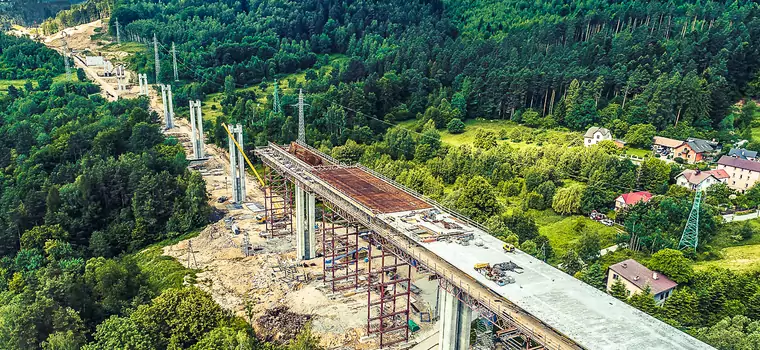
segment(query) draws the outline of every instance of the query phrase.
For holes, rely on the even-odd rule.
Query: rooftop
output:
[[[635,260],[629,259],[610,266],[609,269],[613,271],[639,288],[643,290],[645,289],[647,285],[651,288],[651,293],[655,295],[662,292],[676,287],[677,283],[665,276],[649,269]]]
[[[737,158],[729,156],[723,155],[718,162],[719,165],[728,166],[742,169],[746,169],[751,171],[760,172],[760,162]]]
[[[706,152],[710,152],[714,150],[713,146],[708,141],[700,139],[693,139],[689,141],[687,141],[687,143],[692,150],[698,153]]]
[[[641,191],[637,192],[632,192],[623,194],[618,197],[619,199],[621,196],[626,205],[630,205],[635,204],[641,201],[647,202],[654,196],[650,192],[646,191]]]
[[[742,148],[731,148],[729,152],[728,151],[728,155],[734,157],[747,160],[749,158],[757,158],[757,153],[759,152],[747,150]]]
[[[678,140],[673,139],[657,136],[656,135],[653,139],[654,146],[655,145],[671,148],[675,148],[683,144],[685,142]]]
[[[683,175],[690,184],[696,185],[700,184],[706,179],[710,177],[714,177],[716,179],[722,179],[730,177],[724,169],[720,169],[705,171],[687,169],[678,175]]]
[[[609,130],[605,128],[599,127],[590,127],[584,135],[584,138],[592,138],[593,136],[596,132],[600,132],[603,136],[610,136],[611,138],[611,134]]]

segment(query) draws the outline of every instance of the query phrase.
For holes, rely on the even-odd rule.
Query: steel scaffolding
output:
[[[359,233],[358,226],[349,222],[329,209],[326,209],[322,211],[322,224],[321,228],[322,234],[323,266],[323,280],[325,284],[330,285],[333,292],[351,289],[357,289],[359,286],[359,267],[358,263],[362,252],[364,249],[359,247]]]
[[[379,341],[379,347],[382,348],[408,341],[409,337],[409,314],[411,298],[410,294],[411,284],[411,266],[405,261],[386,249],[374,239],[375,233],[369,233],[368,238],[369,243],[368,254],[368,315],[367,334],[377,334]],[[379,266],[372,263],[376,260],[380,261]],[[378,251],[380,255],[373,255]]]
[[[266,178],[267,186],[264,191],[265,213],[265,217],[266,231],[270,237],[275,237],[288,235],[293,233],[292,215],[293,211],[292,209],[293,197],[291,189],[287,179],[271,169],[266,170]]]

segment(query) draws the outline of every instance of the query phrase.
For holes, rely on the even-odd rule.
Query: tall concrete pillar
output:
[[[169,113],[167,119],[167,128],[169,129],[173,128],[173,119],[174,115],[173,108],[173,97],[171,85],[167,85],[168,91],[168,103]]]
[[[196,117],[195,114],[195,101],[190,100],[189,103],[190,122],[191,126],[191,141],[193,152],[193,157],[196,159],[200,158],[199,153],[197,141]]]
[[[309,260],[316,257],[316,218],[315,214],[316,210],[316,198],[314,194],[304,191],[300,186],[296,186],[295,197],[295,225],[294,229],[296,236],[296,252],[298,260]]]
[[[243,155],[235,144],[236,140],[241,146],[243,145],[242,130],[242,126],[239,124],[234,126],[229,127],[231,135],[229,139],[230,175],[232,186],[232,200],[237,203],[241,204],[246,200],[245,181],[245,163]]]
[[[196,110],[195,114],[197,123],[198,135],[198,140],[199,158],[205,158],[205,143],[203,127],[203,121],[201,103],[200,99],[195,101]]]
[[[439,334],[439,349],[464,350],[469,349],[472,317],[472,312],[470,308],[453,295],[452,295],[442,289],[438,291],[440,296],[439,301],[440,305],[439,310],[439,322],[441,327]]]
[[[295,225],[294,229],[296,237],[296,255],[299,260],[304,260],[304,256],[305,244],[304,239],[305,224],[304,220],[305,198],[305,192],[300,186],[296,185],[295,188],[295,208],[294,212],[295,218]]]
[[[168,120],[169,116],[168,108],[167,95],[166,85],[161,85],[162,98],[162,102],[164,117],[165,117],[166,127],[169,128],[169,124]]]

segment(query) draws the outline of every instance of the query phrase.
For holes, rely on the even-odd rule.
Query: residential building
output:
[[[640,191],[638,192],[632,192],[623,194],[616,198],[615,203],[615,209],[616,211],[635,204],[639,202],[648,202],[653,196],[650,192],[646,191]]]
[[[683,141],[663,137],[655,136],[653,139],[653,144],[652,148],[654,152],[662,156],[668,157],[672,154],[674,149],[682,145]]]
[[[743,192],[752,187],[760,178],[760,162],[736,158],[726,155],[721,157],[717,164],[718,164],[718,169],[724,169],[729,176],[726,183],[727,183],[728,187],[738,191]]]
[[[728,173],[723,169],[719,169],[706,171],[694,170],[688,169],[679,174],[675,179],[678,185],[693,191],[702,191],[714,184],[721,183],[726,183],[729,177]]]
[[[612,134],[608,129],[599,127],[590,127],[584,135],[584,146],[589,147],[598,143],[605,140],[612,140]]]
[[[673,150],[672,158],[682,158],[688,163],[692,164],[706,160],[710,160],[715,149],[709,141],[698,139],[690,139],[691,141],[684,142]]]
[[[729,152],[728,151],[728,156],[741,159],[753,161],[757,161],[757,151],[751,151],[746,149],[740,148],[731,148]]]
[[[644,292],[648,286],[654,297],[655,301],[659,304],[663,303],[672,293],[677,286],[677,283],[673,281],[666,276],[647,268],[635,260],[629,259],[610,266],[608,270],[607,286],[607,290],[610,291],[614,283],[619,280],[624,284],[630,296],[634,294]]]

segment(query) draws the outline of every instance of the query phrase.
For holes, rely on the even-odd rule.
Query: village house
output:
[[[653,144],[652,148],[655,153],[660,155],[664,157],[670,157],[672,154],[674,149],[680,146],[684,143],[683,141],[657,136],[653,137]]]
[[[584,135],[584,146],[589,147],[598,143],[602,141],[608,140],[612,140],[612,134],[608,129],[599,127],[590,127]]]
[[[757,153],[756,151],[752,151],[741,148],[731,148],[729,152],[728,151],[728,156],[740,159],[748,160],[753,161],[757,161]]]
[[[690,139],[690,141],[683,142],[681,145],[673,149],[673,158],[683,158],[687,163],[692,164],[710,159],[715,149],[709,141],[698,139]]]
[[[616,281],[621,281],[625,286],[629,296],[638,293],[644,292],[648,286],[654,297],[656,303],[661,304],[672,294],[673,290],[677,287],[677,283],[673,281],[666,276],[647,268],[635,260],[629,259],[610,266],[608,270],[607,289],[609,292]]]
[[[681,186],[693,191],[702,191],[714,184],[721,183],[726,183],[729,177],[728,173],[723,169],[719,169],[706,171],[694,170],[689,169],[680,173],[675,179],[676,183]]]
[[[653,196],[650,192],[646,191],[640,191],[638,192],[632,192],[623,194],[616,198],[615,203],[615,209],[616,211],[635,204],[639,202],[648,202]]]
[[[726,171],[729,176],[726,182],[728,187],[738,191],[743,192],[752,187],[760,178],[760,162],[731,157],[726,155],[720,158],[718,162],[718,169],[722,169]]]

